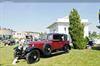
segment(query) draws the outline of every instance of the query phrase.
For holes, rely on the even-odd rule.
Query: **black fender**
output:
[[[30,52],[36,48],[34,47],[29,48],[31,47],[28,47],[28,49],[27,47],[25,51],[28,52]]]
[[[38,48],[34,47],[29,48],[31,47],[29,47],[25,50],[27,53],[32,51],[33,50],[37,50],[41,53],[39,54],[43,54],[42,50]]]
[[[44,45],[42,51],[43,51],[46,46],[50,46],[52,51],[52,49],[53,49],[51,45],[47,43],[45,44]]]
[[[43,51],[43,55],[46,56],[50,56],[52,52],[52,48],[51,45],[49,45],[48,43],[44,45],[42,51]],[[45,49],[48,45],[51,49],[51,53],[49,54],[45,52]]]
[[[68,47],[70,51],[71,49],[71,47],[68,43]]]
[[[50,44],[46,43],[45,45],[44,43],[43,50],[46,46],[50,46],[52,48]]]

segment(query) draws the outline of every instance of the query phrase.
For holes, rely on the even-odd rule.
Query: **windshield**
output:
[[[43,35],[41,35],[39,39],[42,40],[46,40],[47,38],[47,34]]]

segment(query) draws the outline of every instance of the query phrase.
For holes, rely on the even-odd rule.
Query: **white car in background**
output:
[[[100,44],[100,38],[95,38],[94,40],[93,38],[93,43],[96,44]]]

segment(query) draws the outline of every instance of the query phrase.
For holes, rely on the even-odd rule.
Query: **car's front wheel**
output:
[[[40,60],[40,54],[38,50],[32,50],[31,52],[27,53],[26,58],[28,64],[33,64],[31,63],[36,62]]]

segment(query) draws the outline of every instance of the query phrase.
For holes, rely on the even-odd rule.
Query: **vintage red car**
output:
[[[49,56],[51,56],[52,53],[60,51],[69,52],[69,51],[71,48],[69,44],[68,37],[66,34],[52,33],[50,33],[46,35],[46,39],[42,39],[37,41],[33,41],[29,43],[31,44],[28,44],[28,46],[25,51],[24,54],[20,53],[18,53],[22,55],[17,55],[17,53],[15,53],[15,56],[19,56],[23,55],[26,59],[28,63],[31,63],[35,61],[40,59],[40,55]]]

